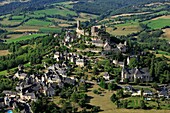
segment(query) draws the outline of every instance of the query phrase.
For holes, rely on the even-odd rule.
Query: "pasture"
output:
[[[8,20],[10,19],[6,17],[6,18],[3,19],[3,21],[0,21],[0,24],[5,25],[14,25],[18,24],[22,22],[22,20]]]
[[[17,42],[22,40],[26,40],[34,38],[41,36],[45,36],[47,34],[33,34],[29,35],[26,35],[16,38],[7,39],[7,43]]]
[[[56,15],[67,16],[68,15],[77,16],[77,14],[75,12],[65,8],[53,8],[55,9],[50,9],[40,10],[33,12],[36,14],[41,14],[52,15]]]
[[[24,16],[22,15],[19,16],[15,15],[17,16],[12,16],[12,20],[23,20],[24,18]]]
[[[48,26],[52,24],[53,23],[41,20],[33,19],[31,19],[25,23],[26,25],[35,26]]]
[[[167,26],[170,26],[170,19],[164,19],[160,18],[162,19],[152,20],[147,23],[148,27],[150,27],[152,29],[160,29]]]

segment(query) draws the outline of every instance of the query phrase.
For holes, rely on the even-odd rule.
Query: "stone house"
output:
[[[124,53],[125,52],[127,51],[127,47],[126,40],[123,44],[121,43],[118,44],[117,47],[120,51]]]
[[[110,76],[108,72],[105,72],[103,76],[104,79],[106,80],[110,80]]]
[[[80,58],[76,60],[76,65],[82,67],[86,66],[85,65],[85,61],[83,57],[82,59]]]
[[[122,68],[121,77],[121,82],[124,82],[125,79],[127,79],[131,82],[133,82],[137,79],[139,79],[141,83],[142,82],[147,82],[152,81],[152,78],[149,72],[149,69],[147,68],[139,68],[129,69],[124,67]]]

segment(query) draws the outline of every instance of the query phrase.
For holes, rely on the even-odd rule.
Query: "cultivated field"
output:
[[[32,35],[27,35],[16,38],[7,39],[7,43],[15,42],[23,40],[26,40],[34,38],[41,36],[45,36],[47,34],[30,34]]]
[[[53,32],[57,33],[61,31],[61,28],[40,28],[39,31],[44,33],[48,33]]]
[[[113,35],[118,35],[116,36],[122,35],[126,35],[137,32],[141,30],[140,27],[135,25],[136,26],[131,25],[133,26],[115,26],[118,28],[115,30],[112,29],[114,28],[109,27],[105,30],[108,30],[106,31]]]
[[[9,54],[11,53],[7,50],[0,50],[0,56],[4,56]]]

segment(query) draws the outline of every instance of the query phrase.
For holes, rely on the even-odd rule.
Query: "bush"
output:
[[[100,94],[102,93],[97,90],[95,88],[93,91],[94,94]]]

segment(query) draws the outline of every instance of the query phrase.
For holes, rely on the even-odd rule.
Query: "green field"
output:
[[[18,38],[10,39],[7,40],[7,43],[15,42],[19,41],[24,40],[35,38],[41,36],[45,36],[47,34],[33,34],[31,35],[26,35]]]
[[[42,18],[45,17],[45,14],[38,14],[30,13],[32,14],[27,14],[28,17],[38,18]]]
[[[49,33],[59,33],[61,30],[61,28],[40,28],[39,30],[40,32]]]
[[[72,2],[61,2],[59,3],[55,3],[62,6],[66,8],[73,8],[73,4],[75,3]],[[55,4],[54,3],[54,5],[55,5]]]
[[[12,16],[12,19],[15,20],[20,20],[24,19],[24,18],[23,14],[22,16]]]
[[[170,19],[156,19],[158,20],[153,20],[149,21],[147,25],[149,26],[147,27],[150,27],[152,29],[160,29],[166,26],[170,26]]]
[[[160,51],[159,49],[158,54],[166,55],[170,56],[170,53],[164,51]]]
[[[42,20],[32,19],[25,23],[26,25],[35,26],[48,26],[52,24],[51,22],[44,21]]]
[[[0,21],[0,24],[5,25],[15,25],[20,23],[21,22],[23,21],[21,20],[16,20],[18,21],[14,20],[9,20],[9,18],[5,18],[5,19],[2,20],[4,21]]]
[[[73,11],[69,10],[65,8],[54,8],[56,9],[51,9],[41,10],[35,11],[35,14],[41,14],[52,15],[56,15],[67,16],[68,15],[77,16],[77,14]]]
[[[1,75],[6,75],[10,74],[6,71],[8,70],[3,70],[5,71],[0,71],[0,75],[3,76]],[[29,67],[30,65],[31,64],[28,63],[24,64],[24,67]],[[16,67],[11,69],[9,70],[11,71],[13,71],[18,68]]]

